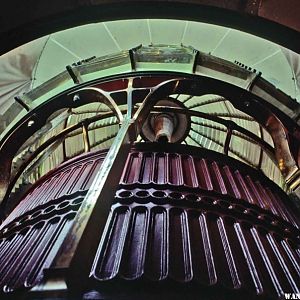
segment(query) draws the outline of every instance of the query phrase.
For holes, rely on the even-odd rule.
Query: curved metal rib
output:
[[[79,93],[80,94],[83,92],[87,91],[90,92],[96,92],[96,98],[101,102],[108,106],[116,115],[121,124],[122,120],[123,122],[123,116],[121,112],[113,98],[110,95],[110,94],[104,91],[99,88],[93,87],[85,87],[78,90],[73,93],[71,93],[75,95]]]

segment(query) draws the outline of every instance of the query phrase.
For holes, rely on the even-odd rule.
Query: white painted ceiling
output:
[[[13,96],[27,91],[38,86],[64,70],[66,66],[80,60],[95,56],[101,56],[129,49],[141,44],[145,45],[154,44],[163,44],[192,46],[196,49],[233,62],[236,60],[263,73],[262,76],[284,92],[300,101],[300,60],[298,55],[273,43],[258,37],[232,29],[204,23],[176,20],[156,20],[142,19],[140,20],[128,20],[98,23],[78,27],[54,33],[24,45],[0,57],[0,106],[2,115],[13,101]]]

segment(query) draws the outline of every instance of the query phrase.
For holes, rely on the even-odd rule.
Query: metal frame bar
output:
[[[225,155],[228,155],[228,152],[231,139],[232,135],[232,127],[228,127],[227,129],[227,133],[224,145],[224,149],[223,150]]]
[[[228,100],[223,97],[217,97],[201,102],[193,104],[195,105],[187,106],[187,108],[192,109],[192,108],[196,108],[207,105],[215,103],[223,102],[228,101]]]
[[[219,123],[223,125],[228,128],[231,126],[232,130],[238,131],[252,139],[252,140],[263,148],[270,156],[274,161],[274,150],[269,144],[262,140],[256,135],[244,128],[236,124],[235,122],[227,120],[205,113],[191,110],[174,107],[167,107],[155,106],[152,110],[152,111],[157,112],[172,112],[188,114],[188,115],[202,118]]]
[[[190,100],[195,96],[193,95],[188,96],[184,101],[181,102],[184,104]]]
[[[18,96],[15,96],[14,98],[17,103],[19,103],[28,113],[31,109],[30,106]]]
[[[34,289],[34,292],[49,291],[54,282],[59,281],[61,286],[66,286],[66,284],[72,289],[76,289],[83,285],[83,281],[87,278],[90,271],[93,260],[93,255],[96,251],[98,245],[103,232],[113,199],[123,171],[123,167],[126,161],[132,143],[137,137],[143,123],[148,115],[151,109],[162,96],[168,94],[172,91],[177,90],[181,80],[176,79],[165,82],[152,89],[132,118],[127,114],[114,141],[107,154],[104,160],[100,170],[97,174],[75,218],[74,223],[53,261],[42,284]],[[67,270],[82,275],[77,277],[71,276],[70,279],[67,275]],[[128,97],[128,106],[132,105],[130,97]],[[89,247],[85,247],[88,243]]]
[[[64,241],[45,276],[44,280],[40,286],[34,288],[34,291],[50,291],[54,282],[59,282],[61,286],[67,286],[72,289],[77,289],[83,287],[87,283],[83,281],[88,279],[88,275],[91,269],[93,258],[102,236],[108,215],[123,171],[123,167],[127,159],[131,144],[135,140],[139,133],[144,122],[151,111],[184,113],[191,116],[204,117],[208,119],[224,125],[228,128],[228,132],[225,145],[192,129],[190,129],[213,141],[215,143],[224,147],[224,151],[229,151],[238,156],[247,163],[253,165],[247,159],[229,147],[232,130],[236,130],[248,136],[263,147],[272,154],[274,150],[257,136],[233,122],[200,112],[185,109],[177,108],[155,107],[156,102],[169,95],[184,93],[188,91],[195,95],[201,95],[202,91],[200,87],[195,85],[195,81],[184,77],[167,80],[150,89],[150,91],[136,112],[133,114],[132,100],[131,93],[127,94],[127,103],[129,112],[124,119],[120,111],[109,94],[104,92],[100,89],[94,88],[84,88],[71,94],[75,96],[84,91],[96,92],[100,100],[106,99],[106,102],[117,116],[119,120],[122,124],[118,133],[103,162],[102,166],[96,175],[92,184],[76,216],[73,224]],[[78,126],[86,126],[86,120],[70,127],[73,130],[79,128]],[[68,276],[68,272],[79,274],[81,276]],[[60,136],[63,136],[71,129],[67,128]],[[88,120],[95,120],[97,116]]]
[[[82,285],[82,280],[87,278],[93,261],[94,254],[100,241],[117,187],[119,183],[130,148],[133,141],[132,137],[137,137],[134,128],[134,123],[131,118],[126,117],[123,122],[117,135],[104,160],[100,170],[96,175],[92,184],[75,218],[73,225],[59,250],[48,271],[42,284],[34,289],[35,293],[51,289],[53,281],[59,280],[63,286],[67,282],[73,289]],[[70,282],[66,272],[69,269],[82,276],[72,277],[75,282]],[[63,271],[64,275],[60,275]]]
[[[62,137],[58,139],[53,143],[52,144],[28,169],[24,171],[24,177],[28,177],[34,170],[52,154],[61,144],[64,145],[64,137]],[[20,178],[20,176],[19,175],[16,181],[17,182]]]
[[[88,128],[88,123],[87,125],[84,121],[83,123],[82,128],[82,133],[84,145],[84,152],[89,152],[91,148],[89,137]]]
[[[259,162],[258,166],[260,170],[262,166],[263,156],[263,151],[261,147],[260,151]],[[261,125],[259,125],[260,133],[260,138],[264,140],[264,138],[263,129]]]
[[[145,100],[149,99],[149,101],[144,101],[144,103],[148,103],[153,102],[150,106],[154,103],[151,97],[155,94],[161,98],[175,93],[180,94],[185,94],[189,93],[194,96],[201,95],[202,93],[201,87],[196,86],[197,80],[182,77],[165,81],[154,88],[152,88]],[[190,115],[205,118],[220,123],[227,127],[232,127],[232,131],[234,130],[238,131],[252,139],[253,141],[262,146],[265,151],[273,158],[274,150],[269,144],[261,140],[259,137],[248,131],[244,128],[231,121],[223,119],[213,115],[192,110],[176,108],[163,108],[155,107],[155,111],[170,111],[178,113],[185,113]],[[118,107],[111,96],[109,92],[106,92],[99,88],[91,87],[86,87],[68,94],[78,101],[81,96],[86,97],[86,100],[90,97],[90,92],[94,93],[97,100],[104,103],[115,112],[116,115],[120,122],[123,120],[123,116]],[[133,78],[130,78],[128,82],[128,88],[127,95],[129,103],[128,107],[132,109],[126,112],[130,117],[133,113],[132,99],[133,85]],[[136,113],[139,114],[139,119],[136,123],[138,132],[146,115],[143,109],[149,112],[148,108],[144,109],[142,104]],[[10,183],[6,188],[7,190],[11,189],[11,186],[14,181],[14,178],[10,179]],[[86,152],[90,148],[86,142],[85,146]],[[89,91],[88,95],[84,94]],[[90,101],[82,101],[89,103]],[[136,120],[136,115],[134,117]]]
[[[143,122],[149,112],[151,105],[158,101],[158,97],[146,97],[142,105],[132,118],[131,113],[127,114],[116,137],[105,158],[101,168],[94,180],[75,218],[74,223],[51,265],[43,284],[33,290],[36,291],[42,291],[50,289],[53,281],[60,281],[63,287],[67,282],[71,287],[75,288],[79,286],[90,271],[94,253],[98,245],[105,226],[107,217],[121,176],[126,159],[130,150],[130,145],[136,138],[139,131],[135,126],[137,122]],[[85,275],[74,278],[73,282],[68,281],[68,276],[66,274],[62,275],[60,274],[68,269],[71,268],[72,272],[77,272]],[[132,113],[132,98],[128,94],[128,111]],[[147,96],[156,94],[157,88],[151,93]],[[88,251],[86,248],[86,243],[89,243]],[[86,251],[91,252],[91,256],[87,254]],[[86,258],[84,261],[82,257]]]
[[[13,128],[8,129],[5,134],[2,135],[3,139],[0,147],[0,200],[4,198],[11,178],[10,174],[12,159],[26,139],[27,139],[37,130],[46,123],[48,117],[54,111],[53,108],[58,109],[70,107],[77,107],[76,99],[79,92],[84,94],[84,89],[88,90],[91,88],[83,88],[83,91],[75,90],[68,94],[70,99],[66,101],[57,101],[59,97],[54,98],[47,102],[43,102],[35,106],[23,119],[18,121]],[[259,94],[256,90],[256,95],[238,87],[234,88],[231,84],[203,76],[186,74],[187,78],[184,77],[186,82],[178,82],[180,89],[169,90],[170,94],[176,93],[181,94],[200,95],[207,93],[211,93],[214,91],[232,102],[232,104],[243,111],[247,111],[251,115],[255,116],[259,105],[263,108],[257,100],[265,100],[259,98]],[[277,95],[266,82],[261,80],[257,83],[269,92],[268,97],[265,102],[274,103],[270,99],[279,96],[275,99],[279,104],[280,100],[285,101],[287,97],[283,94]],[[296,147],[296,135],[300,130],[292,126],[291,121],[284,121],[284,127],[294,139],[290,139],[290,143]],[[95,93],[97,100],[106,101],[109,106],[111,103],[110,93],[94,88]],[[258,123],[267,124],[267,117],[275,113],[273,110],[266,109],[261,114],[263,116],[258,118]],[[288,103],[291,105],[284,107],[278,107],[284,114],[296,104]],[[92,102],[90,98],[86,98],[84,104]],[[170,76],[171,72],[163,72],[174,79],[174,74]],[[8,152],[10,157],[5,156],[5,163],[2,158]],[[22,128],[22,137],[19,132]],[[9,142],[14,139],[14,144]],[[122,119],[118,113],[119,119]],[[280,120],[284,119],[282,115]],[[126,76],[133,77],[127,74]]]
[[[115,135],[107,137],[92,145],[87,138],[88,131],[87,130],[88,126],[92,123],[91,120],[94,122],[104,119],[102,116],[106,116],[108,119],[113,113],[107,113],[105,114],[91,117],[83,120],[78,123],[80,127],[67,128],[73,131],[64,135],[62,139],[60,134],[56,135],[40,146],[43,149],[38,148],[32,155],[31,159],[24,162],[19,171],[16,175],[17,180],[21,174],[21,173],[34,158],[50,144],[54,142],[58,138],[64,142],[68,138],[83,133],[84,139],[84,151],[88,152],[94,147],[104,142],[109,139],[113,138]],[[227,135],[228,141],[225,140],[224,149],[224,153],[228,156],[229,142],[230,144],[231,135],[235,135],[240,137],[253,143],[259,144],[261,148],[266,148],[266,144],[262,139],[256,140],[248,136],[253,134],[245,129],[245,132],[242,134],[234,133],[232,128],[238,126],[238,125],[230,121],[224,120],[215,116],[211,117],[211,114],[204,113],[200,112],[195,113],[201,113],[201,117],[215,122],[221,123],[227,127],[227,132],[229,132],[228,128],[231,128],[230,135]],[[166,110],[169,112],[173,110],[173,108],[166,107],[162,106],[154,106],[151,110],[152,112],[157,111]],[[222,131],[226,131],[215,126],[211,126],[204,124],[200,124],[192,120],[192,123],[203,126],[210,127]],[[273,150],[270,145],[268,151],[269,156],[274,156]],[[102,128],[113,124],[108,124],[104,126],[97,126],[94,128],[89,129],[93,130],[97,128]],[[128,100],[131,104],[133,100],[130,100],[131,95],[128,92]],[[176,113],[186,113],[186,111],[181,111],[177,110]],[[82,132],[75,132],[82,126]],[[191,115],[194,115],[194,111],[190,111]],[[49,151],[47,151],[45,155],[49,155]],[[9,191],[13,188],[11,186],[8,191]],[[81,151],[75,155],[82,153]],[[127,116],[130,117],[131,113]],[[116,121],[114,124],[118,124]],[[61,132],[65,132],[66,129]],[[240,129],[237,127],[236,130]],[[75,124],[71,126],[75,126]]]
[[[110,126],[117,125],[121,124],[117,121],[115,122],[109,123],[101,125],[102,124],[91,126],[89,126],[89,130],[88,131],[90,132],[95,130],[104,128]],[[81,131],[77,130],[75,131],[74,131],[68,134],[65,138],[65,140],[69,138],[77,136],[81,134]],[[92,122],[91,124],[93,124]]]
[[[91,149],[92,149],[102,144],[103,144],[103,143],[115,138],[117,136],[117,132],[116,134],[114,134],[107,136],[104,138],[96,142],[91,144]],[[84,150],[82,151],[80,151],[76,152],[74,156],[70,157],[68,157],[68,159],[81,154],[85,152]]]
[[[254,119],[254,118],[244,115],[239,114],[223,113],[207,113],[210,115],[226,118],[231,118],[244,120],[252,122],[256,121]]]
[[[4,214],[3,206],[5,207],[9,191],[15,182],[15,175],[12,179],[11,169],[13,158],[25,142],[31,135],[44,126],[53,112],[62,108],[70,108],[74,106],[74,102],[80,101],[79,94],[84,93],[86,90],[95,92],[95,97],[90,97],[82,104],[91,103],[96,98],[97,102],[103,102],[112,110],[121,123],[123,119],[123,116],[115,102],[111,97],[109,93],[105,92],[98,88],[84,88],[68,94],[69,98],[67,101],[51,101],[44,103],[37,108],[32,109],[16,126],[9,130],[7,132],[3,138],[0,145],[0,196],[1,210],[0,214]],[[56,102],[53,111],[52,102]],[[3,156],[5,152],[6,156]],[[54,99],[58,100],[59,98]]]
[[[0,209],[1,213],[5,212],[5,208],[8,200],[9,195],[18,179],[30,163],[42,152],[46,149],[53,143],[57,140],[62,138],[65,139],[68,133],[74,131],[83,127],[83,124],[86,124],[86,126],[91,123],[110,117],[115,116],[114,112],[110,112],[103,114],[94,116],[83,120],[77,123],[78,124],[71,125],[60,132],[56,135],[50,138],[36,149],[29,158],[29,159],[24,162],[19,168],[14,177],[10,180],[8,185],[5,190],[6,192],[3,196],[3,201],[1,202]]]
[[[207,124],[203,122],[191,121],[192,124],[198,125],[209,128],[224,132],[227,132],[227,129],[223,128],[219,126],[216,126],[211,124]],[[257,143],[254,140],[243,134],[238,132],[234,132],[233,130],[232,135],[235,136],[236,136],[247,141],[253,143]],[[261,140],[265,140],[263,139],[261,138]]]
[[[255,168],[257,168],[257,166],[255,165],[240,153],[236,151],[229,147],[228,146],[228,151],[229,151],[238,157],[249,165]],[[191,130],[200,135],[201,135],[209,140],[210,140],[216,144],[224,148],[225,148],[225,144],[222,143],[198,131],[191,128]]]
[[[95,93],[95,97],[101,102],[108,106],[115,114],[120,122],[124,121],[123,120],[123,116],[118,106],[115,102],[113,98],[111,97],[110,93],[106,92],[103,90],[99,88],[93,87],[84,87],[74,92],[69,94],[70,95],[74,95],[74,97],[81,97],[78,95],[82,95],[83,97],[83,93],[89,92],[90,93]],[[88,96],[91,97],[91,95]]]

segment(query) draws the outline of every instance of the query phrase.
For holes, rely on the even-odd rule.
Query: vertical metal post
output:
[[[88,132],[88,125],[84,123],[82,127],[83,140],[84,144],[84,152],[89,152],[91,147],[90,148],[90,144]]]
[[[67,158],[67,154],[66,143],[66,138],[64,138],[62,144],[63,160],[64,162]],[[63,129],[63,130],[67,128],[68,123],[70,116],[67,116],[67,117],[64,122]]]
[[[132,98],[130,94],[128,98],[128,114],[124,120],[120,112],[118,116],[122,124],[118,133],[106,156],[98,173],[95,177],[93,182],[74,220],[73,224],[50,267],[45,273],[44,280],[40,285],[32,289],[32,293],[37,293],[42,292],[42,295],[46,293],[55,296],[65,292],[68,288],[75,290],[79,290],[85,286],[85,282],[88,278],[97,248],[100,242],[110,210],[130,149],[131,144],[136,138],[134,123],[132,119]],[[90,145],[87,134],[88,134],[85,123],[82,128],[83,132],[85,148],[86,151],[90,149]],[[72,273],[72,277],[67,275]],[[115,109],[119,112],[118,108]]]
[[[258,169],[261,170],[262,166],[263,156],[263,149],[264,148],[260,147],[260,153],[258,165]],[[260,133],[260,137],[263,141],[264,139],[263,129],[261,125],[259,125]]]
[[[132,97],[133,91],[133,78],[129,78],[127,90],[127,118],[129,118],[131,119],[133,115],[133,101]]]
[[[179,84],[179,79],[168,81],[164,84],[159,85],[153,90],[148,95],[144,100],[143,104],[133,116],[132,103],[132,98],[129,94],[127,101],[129,114],[123,120],[123,116],[116,106],[112,108],[118,112],[119,119],[122,123],[119,131],[102,164],[101,169],[95,177],[93,182],[74,220],[73,224],[50,267],[45,273],[44,280],[40,285],[33,288],[32,292],[37,294],[41,291],[41,296],[49,293],[53,296],[57,296],[67,291],[81,291],[86,287],[89,275],[96,251],[101,239],[114,197],[130,150],[131,144],[136,138],[140,127],[137,123],[143,123],[151,108],[157,102],[159,97],[171,91],[176,91]]]
[[[227,133],[224,145],[224,154],[227,155],[228,155],[229,147],[232,135],[232,127],[230,126],[228,127],[227,128]]]
[[[71,288],[82,287],[84,279],[88,279],[88,275],[90,270],[97,247],[100,241],[115,194],[130,148],[130,131],[134,128],[130,119],[125,119],[115,139],[106,156],[99,172],[96,176],[74,220],[74,223],[50,267],[45,274],[45,279],[43,283],[32,290],[32,292],[48,292],[52,290],[53,286],[66,288],[67,283]],[[71,277],[75,282],[70,282],[66,283],[67,277],[67,272],[73,272]]]

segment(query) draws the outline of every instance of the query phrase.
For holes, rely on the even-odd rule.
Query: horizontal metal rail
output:
[[[96,146],[108,140],[112,139],[116,135],[111,135],[91,145],[89,144],[88,135],[88,131],[119,124],[116,120],[113,124],[96,125],[89,127],[89,125],[98,121],[115,116],[115,113],[111,111],[81,120],[77,123],[70,126],[50,138],[36,149],[31,155],[19,168],[16,174],[12,179],[9,184],[6,195],[0,209],[5,208],[8,198],[16,183],[30,164],[44,151],[53,144],[54,146],[47,150],[44,155],[49,156],[57,147],[57,142],[63,143],[68,138],[84,133],[85,149],[74,154],[75,156],[85,151],[87,152]],[[224,154],[228,155],[228,151],[232,152],[245,162],[257,168],[255,165],[229,146],[232,134],[260,146],[262,151],[266,152],[271,159],[276,163],[274,151],[273,147],[259,137],[248,130],[238,125],[234,122],[229,120],[223,119],[215,115],[197,111],[175,107],[155,106],[151,109],[151,113],[164,112],[185,114],[190,116],[208,120],[222,125],[226,127],[226,129],[216,126],[201,123],[203,122],[192,121],[193,124],[209,127],[227,133],[224,143],[219,143],[218,145],[222,146]],[[30,173],[34,172],[34,167],[38,167],[39,163],[43,162],[45,159],[38,159],[36,163],[30,167]],[[190,135],[187,136],[196,143],[200,147],[205,147],[197,141]],[[196,130],[192,130],[198,134],[203,135],[202,133]],[[120,111],[126,114],[126,108]],[[214,142],[211,137],[207,137]]]
[[[268,153],[268,154],[274,162],[275,161],[274,152],[274,148],[270,146],[267,142],[264,141],[259,137],[248,130],[238,125],[234,122],[233,121],[225,120],[216,116],[201,112],[197,111],[179,108],[175,107],[171,107],[155,106],[152,110],[152,112],[166,112],[181,113],[200,118],[209,120],[223,125],[227,128],[231,128],[231,129],[239,132],[247,136],[251,139],[257,144],[262,147],[263,150]]]

